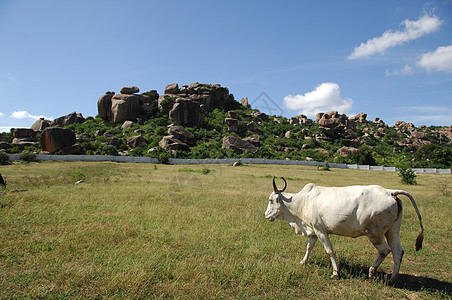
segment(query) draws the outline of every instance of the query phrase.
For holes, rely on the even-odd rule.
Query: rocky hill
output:
[[[214,158],[249,157],[310,160],[392,166],[401,164],[413,167],[427,167],[448,168],[452,167],[452,127],[424,126],[417,128],[411,123],[399,121],[393,126],[388,126],[382,119],[368,120],[365,112],[351,117],[334,111],[318,113],[315,121],[301,115],[290,118],[270,116],[251,108],[246,98],[238,102],[226,87],[216,84],[201,84],[196,82],[189,85],[168,84],[161,96],[154,90],[141,93],[138,87],[122,87],[119,94],[108,91],[97,100],[98,116],[86,118],[75,112],[51,121],[40,119],[30,129],[14,129],[0,137],[0,149],[9,153],[16,153],[26,150],[40,153],[132,155],[157,157],[162,160],[172,157],[179,158]]]

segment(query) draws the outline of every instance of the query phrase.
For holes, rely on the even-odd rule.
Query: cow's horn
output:
[[[287,187],[287,183],[284,177],[282,177],[282,178],[284,182],[284,186],[282,190],[280,191],[283,192],[284,192]]]
[[[277,193],[279,192],[276,185],[275,180],[275,176],[273,176],[273,184],[274,192]]]

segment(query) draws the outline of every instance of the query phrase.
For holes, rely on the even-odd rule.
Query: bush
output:
[[[322,168],[319,164],[317,167],[318,170],[325,171],[330,171],[330,167],[328,163],[326,163]]]
[[[31,162],[35,160],[36,158],[36,154],[32,152],[28,151],[23,151],[23,152],[19,154],[20,161],[21,160],[27,162]]]
[[[158,157],[159,162],[163,164],[169,164],[169,154],[165,152],[163,152],[159,154]]]
[[[11,161],[8,155],[4,152],[0,152],[0,165],[7,165],[11,164]]]
[[[413,185],[417,184],[416,179],[417,176],[416,176],[415,172],[411,169],[406,168],[402,167],[399,167],[399,175],[402,179],[401,180],[402,183],[407,184]]]

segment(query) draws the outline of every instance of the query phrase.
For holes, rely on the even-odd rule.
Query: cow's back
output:
[[[370,230],[380,226],[382,231],[392,225],[397,217],[397,202],[385,188],[376,185],[362,186],[330,187],[314,186],[309,187],[308,191],[305,193],[306,205],[303,219],[307,219],[313,225],[322,227],[328,233],[346,236],[355,237],[363,235]]]

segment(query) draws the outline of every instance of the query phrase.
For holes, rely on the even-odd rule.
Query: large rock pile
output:
[[[423,147],[424,145],[431,144],[431,142],[426,134],[415,127],[413,123],[407,123],[403,121],[396,121],[394,127],[397,131],[397,135],[405,135],[406,137],[403,141],[398,141],[398,145],[402,147],[406,147],[413,151],[417,150]]]
[[[321,129],[323,133],[317,138],[327,142],[331,142],[345,132],[345,128],[347,124],[347,117],[344,115],[339,115],[337,111],[332,111],[324,113],[317,113],[316,117],[316,121]]]
[[[199,126],[203,123],[205,116],[203,110],[207,105],[210,108],[219,108],[226,109],[232,105],[235,102],[233,94],[230,94],[228,89],[218,84],[201,84],[197,82],[188,85],[183,85],[180,89],[176,82],[165,87],[164,92],[165,94],[160,96],[158,102],[158,107],[161,112],[165,114],[168,113],[172,122],[189,126]]]
[[[131,87],[122,87],[120,90],[120,95],[110,91],[100,97],[98,101],[98,114],[102,119],[117,123],[123,123],[128,120],[132,121],[136,121],[137,118],[148,118],[152,108],[152,99],[147,95],[138,95],[139,88],[135,86]]]
[[[27,128],[12,128],[11,130],[13,137],[12,144],[13,144],[22,148],[26,146],[33,146],[36,140],[35,138],[36,136],[35,132],[31,129]]]
[[[196,82],[189,85],[185,85],[179,88],[177,83],[167,85],[164,90],[164,95],[159,96],[157,92],[153,90],[151,96],[144,94],[138,94],[139,88],[135,86],[121,88],[119,95],[109,91],[106,94],[101,96],[98,101],[98,115],[105,120],[117,123],[123,123],[128,120],[133,121],[139,118],[146,120],[151,117],[153,103],[158,97],[158,109],[164,114],[168,114],[172,122],[187,126],[200,126],[205,121],[204,109],[220,108],[225,109],[235,105],[234,95],[230,94],[228,89],[218,84],[201,84]]]

